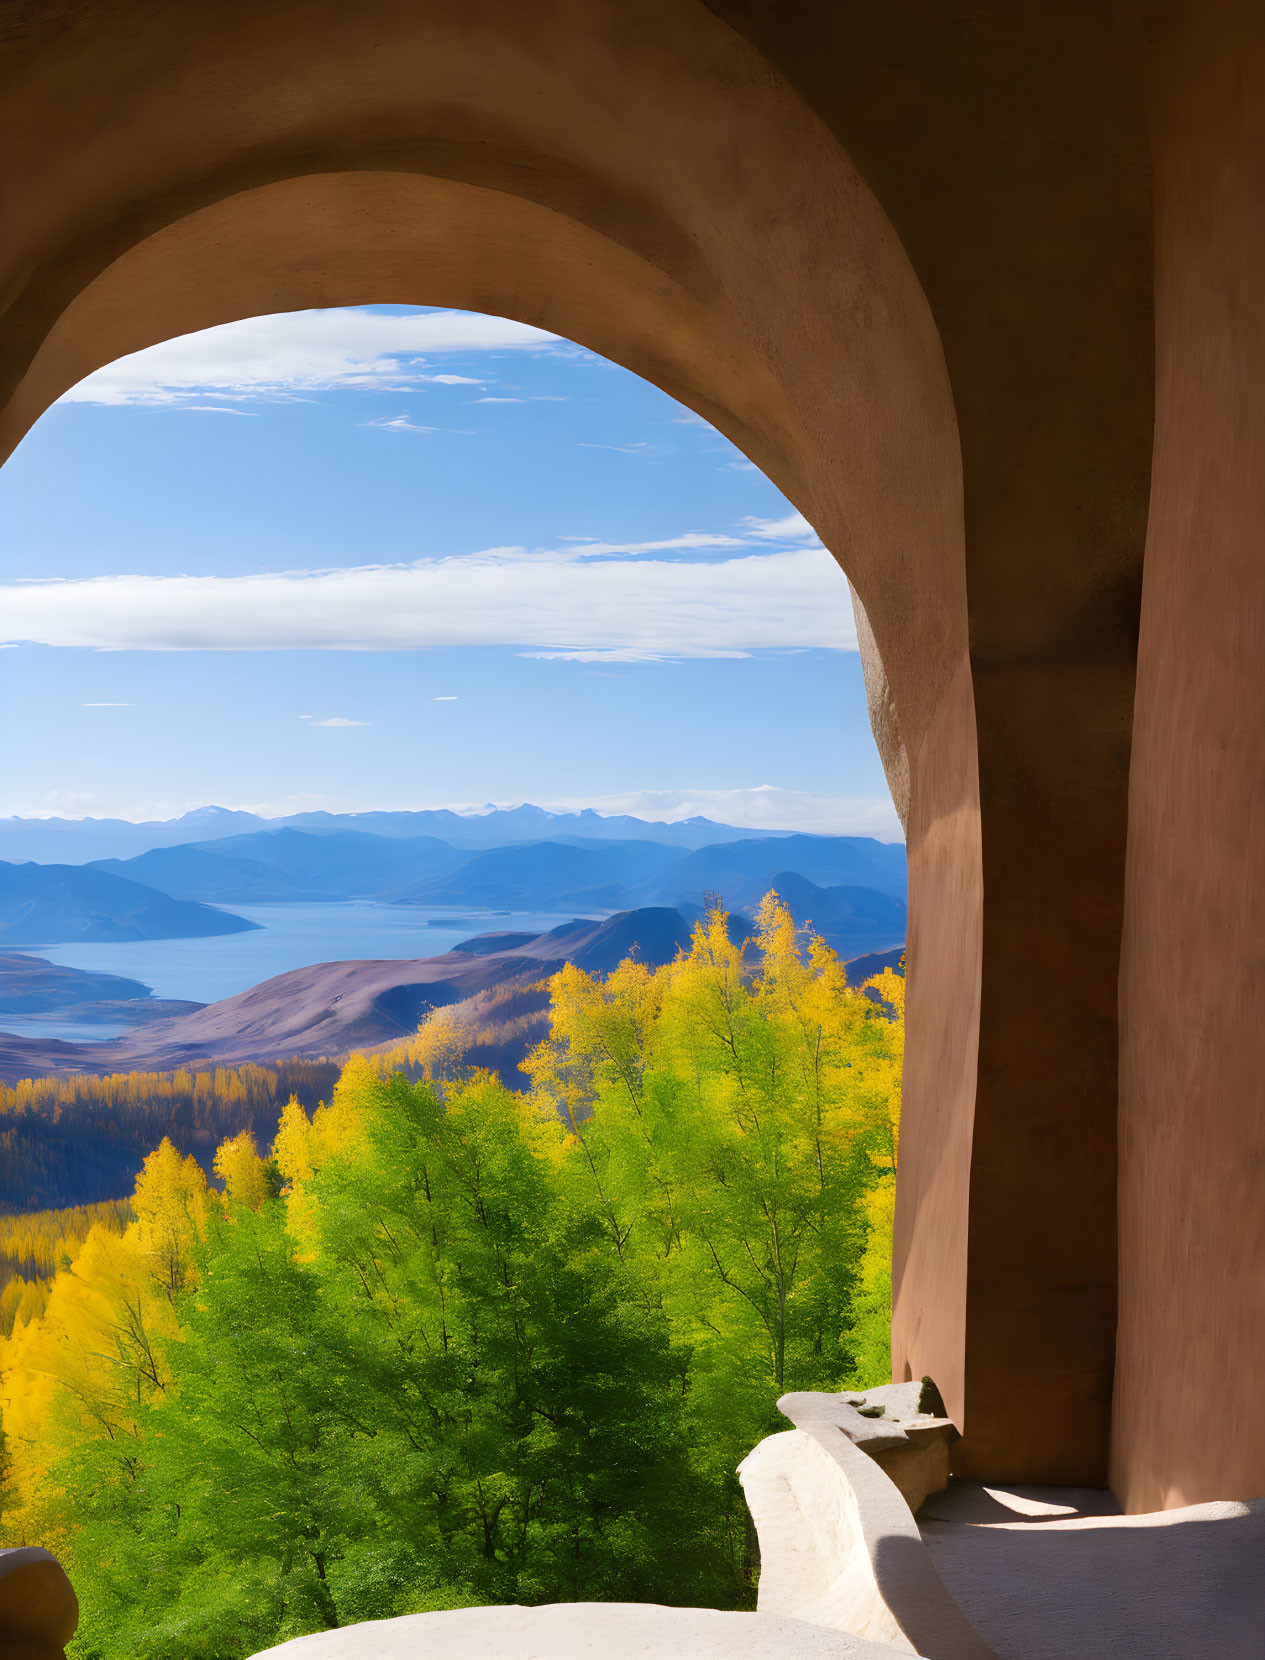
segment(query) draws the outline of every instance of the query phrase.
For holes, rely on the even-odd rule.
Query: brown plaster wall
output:
[[[1156,181],[1158,373],[1154,480],[1143,599],[1120,993],[1121,1047],[1120,1326],[1112,1473],[1117,1492],[1131,1511],[1265,1494],[1265,828],[1265,14],[1258,5],[1217,3],[1190,8],[1162,45],[1153,95]]]
[[[1103,0],[1070,0],[1057,6],[1001,0],[887,0],[881,5],[818,0],[711,0],[712,8],[754,40],[839,136],[882,202],[918,271],[945,348],[962,443],[971,674],[978,732],[983,894],[977,1088],[973,1105],[928,1087],[907,1110],[897,1217],[895,1368],[939,1377],[947,1361],[944,1305],[967,1252],[963,1439],[954,1456],[959,1471],[1033,1481],[1103,1482],[1106,1476],[1115,1317],[1116,998],[1132,694],[1152,423],[1151,212],[1143,88],[1147,8]],[[966,996],[918,1020],[971,1018]],[[930,885],[953,904],[953,882]]]

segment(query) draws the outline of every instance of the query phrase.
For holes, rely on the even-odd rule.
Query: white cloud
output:
[[[332,728],[362,727],[372,723],[336,716],[310,723],[315,727]]]
[[[470,402],[481,405],[492,404],[521,404],[524,400],[518,397],[502,396],[485,396]]]
[[[736,549],[746,545],[744,539],[728,535],[697,532],[688,532],[677,537],[667,539],[637,542],[606,542],[565,535],[558,539],[568,545],[565,549],[553,551],[550,556],[555,558],[566,554],[578,559],[614,555],[637,555],[648,552],[671,551]]]
[[[437,696],[432,700],[437,701],[457,701],[459,700],[458,696],[454,694]]]
[[[625,445],[603,444],[585,441],[579,441],[579,447],[595,448],[624,454],[637,455],[646,451],[650,446],[646,441],[638,441]]]
[[[270,315],[232,323],[176,338],[120,359],[94,373],[62,396],[60,401],[117,405],[190,406],[210,393],[236,401],[291,397],[299,393],[338,390],[400,391],[433,381],[443,384],[483,385],[478,378],[430,373],[426,360],[432,354],[550,347],[558,337],[524,324],[476,313],[436,311],[391,315],[359,308],[335,308]]]
[[[781,518],[773,520],[750,516],[743,519],[742,524],[748,535],[766,541],[778,542],[795,541],[817,542],[816,532],[804,517],[796,511]]]
[[[92,702],[84,702],[81,706],[85,708],[130,708],[135,707],[134,703],[128,702],[116,702],[94,701]]]
[[[258,411],[250,411],[224,405],[176,404],[175,408],[188,412],[214,413],[249,418],[258,418]]]
[[[384,417],[362,423],[363,426],[389,431],[409,432],[429,435],[441,432],[451,432],[461,435],[474,435],[465,429],[454,429],[414,423],[405,414],[393,417]]]
[[[751,788],[644,790],[599,797],[570,798],[539,803],[553,810],[575,810],[588,807],[607,815],[627,814],[653,821],[675,822],[695,816],[744,828],[793,831],[816,834],[865,835],[886,841],[903,841],[903,832],[893,805],[888,797],[860,798],[812,793],[765,785]]]
[[[708,561],[619,556],[655,545],[582,543],[542,552],[510,547],[401,565],[374,565],[221,577],[120,575],[0,585],[0,625],[7,642],[105,650],[409,650],[464,645],[503,646],[533,654],[619,661],[738,656],[765,649],[812,648],[855,650],[856,639],[847,583],[821,544],[734,554]],[[729,549],[733,539],[692,533],[660,546]]]

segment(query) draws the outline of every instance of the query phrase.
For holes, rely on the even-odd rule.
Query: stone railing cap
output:
[[[786,1393],[777,1401],[778,1410],[799,1429],[834,1428],[842,1431],[852,1443],[872,1455],[908,1443],[912,1432],[952,1427],[948,1419],[920,1408],[928,1392],[924,1381],[904,1383],[890,1383],[862,1391],[821,1392],[807,1391]]]

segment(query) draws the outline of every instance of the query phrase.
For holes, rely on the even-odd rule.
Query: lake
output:
[[[260,924],[260,930],[200,939],[141,941],[112,944],[68,944],[22,948],[25,952],[65,966],[129,976],[149,986],[156,997],[209,1002],[232,996],[276,975],[316,963],[358,959],[405,959],[441,955],[462,941],[480,933],[511,931],[537,934],[574,919],[570,913],[499,913],[449,908],[435,911],[360,901],[315,904],[233,905],[233,913]],[[23,1029],[50,1037],[65,1035],[43,1021],[23,1023]],[[12,1021],[0,1018],[4,1030],[18,1030]],[[98,1026],[93,1035],[100,1038],[111,1034]]]
[[[77,1043],[85,1043],[106,1041],[132,1030],[134,1026],[106,1022],[94,1023],[65,1019],[36,1017],[11,1014],[0,1014],[0,1030],[5,1034]]]

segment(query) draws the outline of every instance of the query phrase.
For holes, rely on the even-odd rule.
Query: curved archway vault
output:
[[[98,366],[162,339],[243,317],[297,308],[392,303],[451,306],[505,315],[566,335],[649,379],[717,426],[777,484],[832,549],[860,597],[876,728],[899,798],[907,791],[910,882],[909,1043],[897,1226],[894,1365],[898,1376],[934,1374],[957,1421],[970,1433],[992,1421],[997,1402],[968,1381],[968,1229],[980,1003],[982,885],[975,715],[969,652],[958,430],[940,336],[899,237],[834,134],[750,43],[694,0],[558,0],[531,8],[500,0],[320,7],[320,28],[300,1],[259,8],[231,0],[214,8],[179,4],[147,12],[145,30],[111,38],[107,76],[100,45],[118,4],[59,15],[57,117],[8,217],[6,307],[0,326],[0,448],[6,454],[52,400]],[[1020,1461],[1042,1466],[1041,1434],[1015,1405],[998,1444],[1023,1445]],[[10,45],[39,62],[39,26]]]
[[[0,0],[0,456],[63,388],[110,359],[179,332],[283,308],[398,301],[479,308],[556,329],[649,378],[724,430],[809,518],[860,594],[872,715],[898,799],[908,782],[910,1029],[896,1223],[894,1352],[897,1372],[933,1375],[960,1427],[957,1471],[1011,1481],[1101,1483],[1111,1473],[1126,1509],[1265,1493],[1265,1422],[1257,1401],[1265,1340],[1265,1172],[1262,815],[1265,798],[1265,492],[1265,105],[1265,12],[1234,0],[1094,0],[1046,6],[991,0],[42,0]]]

